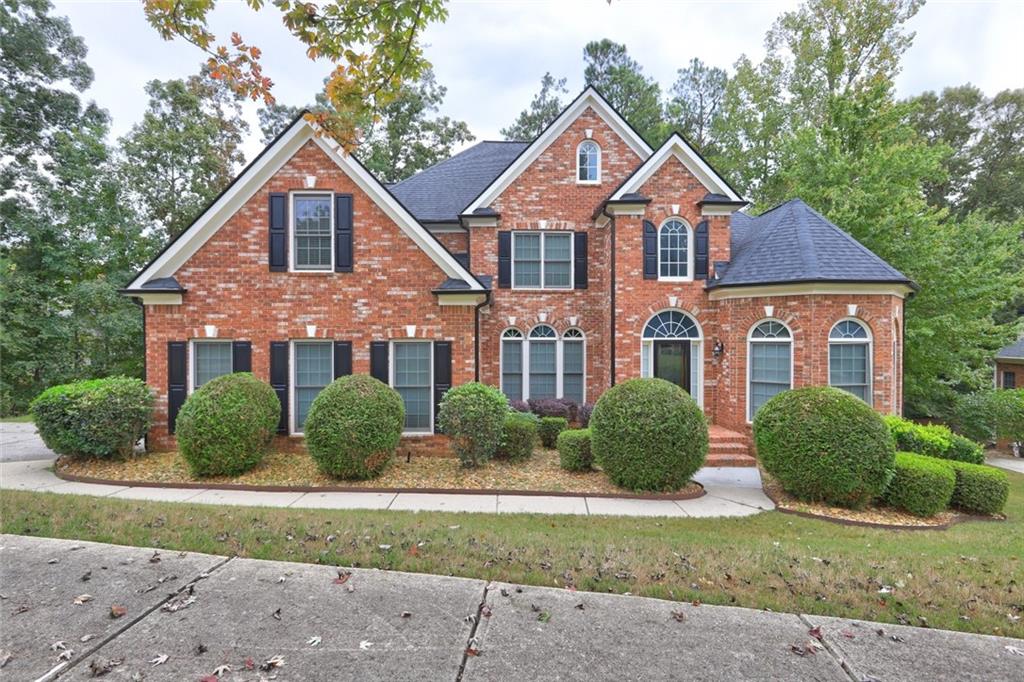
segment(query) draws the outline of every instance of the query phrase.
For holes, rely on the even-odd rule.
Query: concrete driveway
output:
[[[55,459],[55,454],[47,448],[39,436],[33,423],[7,422],[0,422],[0,462],[31,461],[29,460]]]

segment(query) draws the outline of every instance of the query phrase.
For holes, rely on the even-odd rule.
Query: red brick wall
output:
[[[155,424],[150,434],[151,447],[172,447],[166,428],[167,342],[203,338],[205,325],[217,325],[219,339],[252,340],[252,369],[257,378],[269,380],[269,342],[307,338],[306,325],[316,324],[318,338],[352,341],[354,373],[369,373],[369,342],[406,337],[406,325],[417,325],[416,338],[453,341],[453,383],[460,384],[474,379],[473,307],[469,306],[439,306],[431,290],[447,277],[429,258],[349,177],[311,140],[279,171],[174,275],[187,291],[180,306],[151,305],[146,308],[147,381],[158,393]],[[268,271],[268,193],[304,189],[304,176],[316,175],[318,189],[354,194],[354,273],[297,273]]]
[[[462,232],[439,232],[434,235],[452,254],[469,253],[469,242],[468,233],[464,231]]]
[[[996,386],[1000,388],[1005,388],[1004,377],[1004,372],[1012,372],[1015,376],[1015,388],[1024,388],[1024,364],[1013,364],[1005,362],[996,362]]]

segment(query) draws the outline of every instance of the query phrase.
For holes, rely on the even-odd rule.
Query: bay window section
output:
[[[789,329],[781,323],[771,320],[766,320],[754,327],[748,340],[748,420],[752,420],[758,409],[772,397],[777,394],[792,388],[792,338]]]
[[[870,350],[871,338],[866,328],[855,320],[842,320],[833,327],[829,335],[829,385],[847,391],[871,405],[870,374]]]
[[[512,232],[512,254],[513,288],[571,289],[573,282],[573,233],[565,231],[559,232]]]
[[[430,432],[432,428],[433,414],[432,393],[433,389],[432,372],[432,342],[393,342],[393,353],[392,385],[402,398],[405,409],[405,419],[404,430],[408,432]]]
[[[334,373],[333,362],[333,342],[295,342],[293,346],[294,360],[294,433],[302,433],[306,417],[314,400],[321,390],[332,382]]]

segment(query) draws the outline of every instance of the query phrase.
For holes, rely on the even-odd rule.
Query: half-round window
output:
[[[700,332],[695,321],[688,315],[680,311],[668,310],[660,313],[651,318],[645,327],[643,333],[643,339],[675,338],[682,339],[700,339]]]
[[[580,183],[596,183],[600,182],[600,172],[601,168],[600,157],[600,148],[597,143],[591,140],[586,140],[578,145],[577,160],[577,178]]]

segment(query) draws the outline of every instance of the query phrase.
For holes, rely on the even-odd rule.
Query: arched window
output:
[[[693,269],[692,265],[691,232],[690,228],[683,220],[676,218],[670,218],[661,225],[658,236],[658,267],[659,279],[666,280],[685,280],[692,279]]]
[[[601,153],[600,148],[597,143],[591,140],[585,140],[579,144],[577,152],[577,180],[581,183],[593,183],[595,184],[600,182],[601,163]]]
[[[854,394],[871,405],[871,336],[865,325],[856,320],[846,319],[838,322],[831,330],[829,336],[829,384]]]
[[[680,386],[687,391],[702,405],[703,341],[701,331],[697,323],[690,315],[678,310],[665,310],[653,316],[644,327],[641,338],[641,376],[662,378]]]
[[[523,400],[523,361],[524,345],[522,331],[511,327],[502,334],[501,349],[501,388],[509,400]]]
[[[585,337],[583,332],[576,328],[567,329],[560,338],[551,325],[541,324],[532,329],[526,337],[519,329],[509,328],[503,332],[501,340],[501,389],[510,400],[565,398],[581,404],[585,397]]]
[[[783,323],[773,320],[763,320],[753,327],[748,338],[748,420],[752,420],[758,409],[774,395],[792,388],[792,336],[790,331]]]
[[[572,328],[565,331],[562,336],[562,396],[579,404],[584,403],[585,391],[584,385],[585,369],[585,344],[583,331]]]

